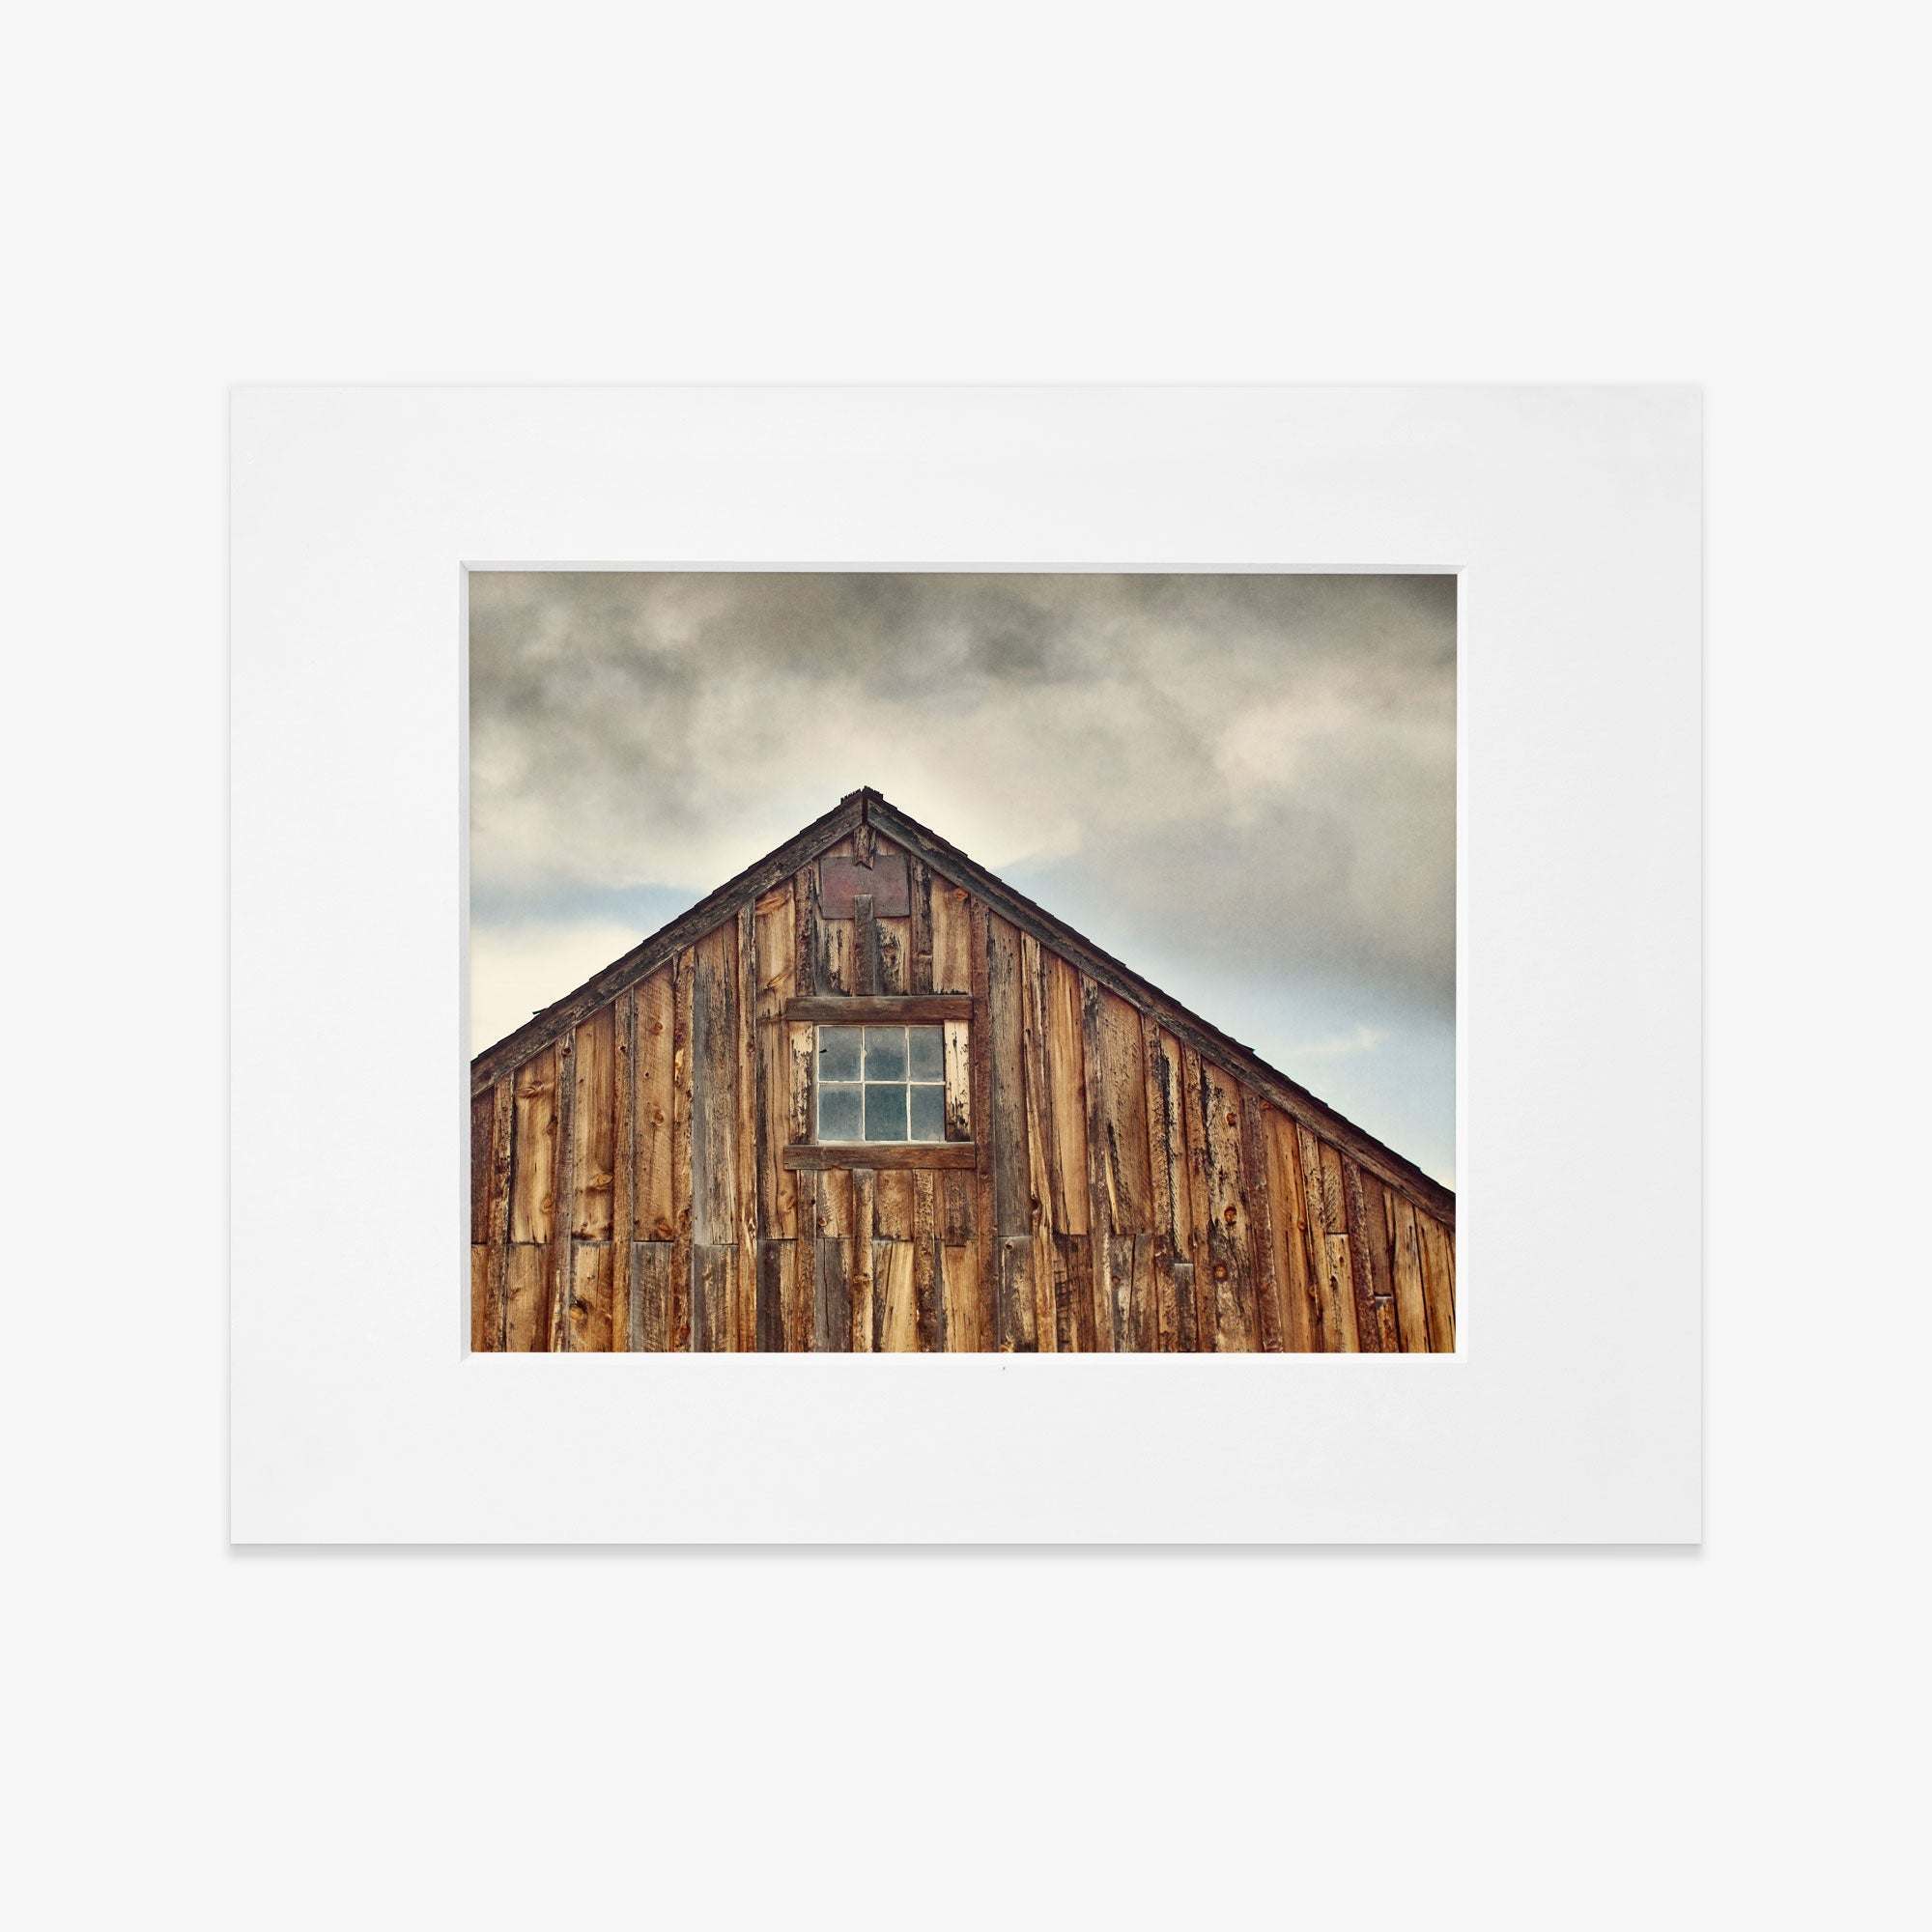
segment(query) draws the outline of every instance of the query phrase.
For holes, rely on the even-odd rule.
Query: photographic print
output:
[[[1446,1352],[1455,1350],[1456,578],[1446,575],[471,570],[469,575],[470,1344],[475,1351]]]

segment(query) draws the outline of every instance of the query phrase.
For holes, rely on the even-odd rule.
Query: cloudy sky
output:
[[[731,574],[474,573],[470,576],[471,1048],[490,1044],[861,785],[871,786],[1444,1181],[1454,1183],[1455,582],[1447,576]]]

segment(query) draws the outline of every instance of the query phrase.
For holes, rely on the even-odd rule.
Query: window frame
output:
[[[782,1150],[781,1164],[788,1169],[884,1167],[970,1168],[979,1164],[981,1129],[968,1088],[967,1139],[947,1139],[947,1026],[963,1026],[969,1079],[977,1080],[984,1018],[970,994],[918,994],[794,996],[785,1003],[784,1018],[792,1029],[794,1115],[808,1138],[789,1142]],[[891,1083],[908,1094],[908,1133],[911,1088],[937,1087],[940,1096],[940,1138],[929,1140],[829,1140],[821,1137],[820,1029],[826,1026],[904,1028],[937,1026],[941,1037],[940,1072],[933,1078],[914,1077],[908,1040],[905,1078]],[[858,1080],[825,1083],[854,1089],[861,1096],[860,1130],[864,1129],[864,1043]]]
[[[827,1147],[927,1147],[946,1146],[944,1022],[876,1017],[862,1021],[820,1021],[813,1023],[813,1144]],[[859,1057],[857,1078],[831,1080],[823,1072],[828,1030],[858,1035]],[[825,1099],[830,1092],[854,1094],[859,1101],[858,1137],[829,1136],[825,1130]],[[871,1136],[872,1094],[887,1092],[898,1095],[904,1132]],[[898,1073],[885,1078],[872,1077],[873,1034],[899,1036]],[[938,1096],[937,1133],[916,1135],[912,1130],[912,1105],[915,1090]],[[937,1048],[937,1067],[923,1075],[914,1064],[913,1033],[934,1036]]]

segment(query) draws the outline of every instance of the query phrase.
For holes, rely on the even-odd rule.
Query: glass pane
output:
[[[905,1029],[901,1027],[867,1027],[866,1032],[866,1077],[867,1081],[903,1081],[906,1077]]]
[[[908,1029],[910,1076],[915,1080],[942,1080],[944,1071],[943,1029],[938,1026],[915,1026]]]
[[[858,1141],[862,1138],[861,1106],[861,1089],[857,1086],[822,1086],[818,1087],[818,1139],[824,1143]]]
[[[865,1089],[865,1138],[868,1141],[904,1141],[907,1136],[906,1088],[899,1086],[868,1085]]]
[[[944,1088],[939,1085],[915,1085],[910,1088],[910,1139],[917,1141],[943,1141],[945,1133]]]
[[[817,1029],[819,1081],[858,1081],[861,1076],[860,1056],[863,1029],[856,1026],[824,1025]]]

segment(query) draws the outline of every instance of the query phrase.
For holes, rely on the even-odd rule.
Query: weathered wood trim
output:
[[[972,1025],[971,1020],[948,1020],[943,1023],[943,1060],[945,1134],[949,1142],[967,1143],[974,1139]]]
[[[971,994],[921,994],[829,997],[794,997],[784,1002],[784,1018],[788,1023],[878,1024],[915,1024],[971,1020],[973,1006]]]
[[[863,1168],[874,1170],[971,1170],[977,1166],[978,1152],[976,1143],[847,1143],[788,1146],[779,1151],[783,1167],[793,1172]]]

